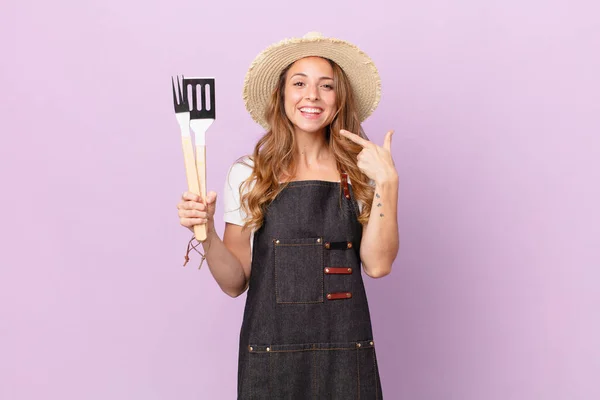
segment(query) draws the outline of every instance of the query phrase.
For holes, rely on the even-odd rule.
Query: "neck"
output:
[[[310,133],[302,131],[296,131],[295,136],[296,145],[295,154],[299,164],[309,167],[329,159],[330,153],[328,144],[326,140],[326,134],[324,129],[320,132],[316,132]]]

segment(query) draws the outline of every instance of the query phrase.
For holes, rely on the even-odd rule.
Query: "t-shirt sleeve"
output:
[[[252,167],[241,162],[236,162],[229,170],[224,187],[224,221],[236,225],[243,226],[247,217],[241,206],[240,191],[241,184],[252,174]]]

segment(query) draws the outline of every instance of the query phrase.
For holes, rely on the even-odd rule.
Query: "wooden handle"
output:
[[[205,201],[207,195],[206,184],[206,145],[196,145],[196,166],[197,170],[200,193],[201,198]],[[206,230],[206,225],[199,226],[203,229],[204,241],[207,235]]]
[[[196,167],[194,153],[194,149],[191,137],[182,137],[182,143],[188,188],[188,190],[192,193],[200,195],[203,199],[206,197],[201,195],[198,177],[198,173]],[[205,241],[207,236],[206,231],[206,225],[194,225],[194,234],[196,239],[200,242]]]

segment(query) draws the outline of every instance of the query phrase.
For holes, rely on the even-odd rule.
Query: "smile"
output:
[[[318,108],[307,107],[303,107],[299,109],[302,113],[309,114],[315,114],[317,115],[322,113],[323,111],[322,109]]]

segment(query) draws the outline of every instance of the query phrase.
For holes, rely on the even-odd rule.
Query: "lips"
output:
[[[318,119],[323,112],[323,109],[322,109],[318,107],[302,107],[299,109],[303,117],[309,119]]]
[[[321,114],[323,111],[323,109],[316,107],[303,107],[299,109],[302,113],[311,114]]]

